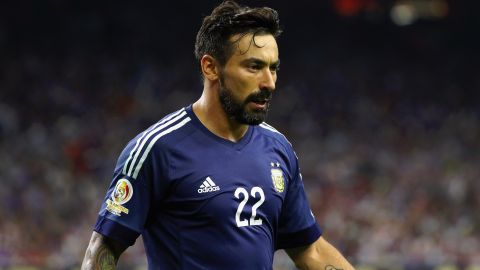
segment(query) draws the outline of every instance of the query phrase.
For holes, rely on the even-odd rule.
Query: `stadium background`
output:
[[[325,237],[336,245],[360,269],[470,269],[480,269],[480,141],[479,5],[477,1],[413,0],[332,0],[316,1],[299,0],[295,1],[240,1],[252,5],[267,5],[278,9],[285,32],[279,41],[282,64],[276,92],[268,122],[287,135],[299,155],[307,191],[316,217],[325,230]],[[193,54],[194,37],[202,19],[218,1],[178,1],[143,3],[131,1],[70,1],[50,0],[2,2],[0,8],[0,269],[77,269],[82,259],[100,203],[110,179],[117,155],[130,138],[169,112],[193,102],[202,90]],[[144,269],[145,261],[140,239],[121,259],[123,269]],[[293,269],[282,252],[276,255],[276,269]]]

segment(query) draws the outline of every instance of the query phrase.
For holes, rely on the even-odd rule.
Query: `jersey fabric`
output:
[[[103,235],[131,246],[138,236],[142,235],[150,269],[272,269],[274,250],[279,249],[309,245],[320,237],[321,231],[314,218],[307,201],[296,156],[290,144],[284,136],[266,123],[250,127],[240,141],[234,143],[214,135],[195,117],[191,105],[166,117],[130,141],[120,156],[114,172],[114,176],[101,208],[94,230]]]

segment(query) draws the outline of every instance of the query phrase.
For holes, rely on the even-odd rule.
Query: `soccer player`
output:
[[[239,269],[244,270],[271,269],[275,250],[284,249],[300,269],[354,269],[344,257],[321,236],[321,231],[311,211],[305,194],[297,158],[291,145],[281,133],[264,122],[274,90],[280,61],[276,39],[280,33],[277,11],[270,8],[251,8],[242,6],[227,0],[214,9],[211,15],[206,17],[197,35],[195,51],[203,77],[204,92],[195,103],[170,114],[131,140],[119,157],[112,182],[105,197],[81,269],[113,269],[123,251],[134,243],[139,234],[143,237],[149,269]]]

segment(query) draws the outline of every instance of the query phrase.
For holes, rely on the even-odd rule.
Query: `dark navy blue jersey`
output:
[[[114,177],[100,210],[95,229],[99,233],[130,246],[138,236],[142,235],[146,251],[149,269],[272,269],[273,255],[276,249],[290,248],[308,245],[320,237],[321,231],[314,218],[306,198],[296,155],[285,137],[266,123],[250,127],[242,139],[235,143],[216,136],[203,126],[189,106],[169,115],[130,141],[120,156],[114,173]]]

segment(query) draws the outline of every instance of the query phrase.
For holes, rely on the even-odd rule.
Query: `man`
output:
[[[285,249],[300,269],[354,269],[341,254],[321,237],[321,232],[308,205],[295,153],[284,136],[264,122],[276,82],[279,58],[276,40],[280,32],[277,12],[269,8],[254,8],[242,7],[231,1],[226,1],[213,10],[211,15],[205,18],[197,36],[195,51],[203,75],[204,87],[201,97],[194,104],[169,115],[133,139],[122,152],[115,169],[114,178],[105,198],[83,262],[82,269],[114,269],[120,254],[142,234],[150,269],[271,269],[275,249]]]

